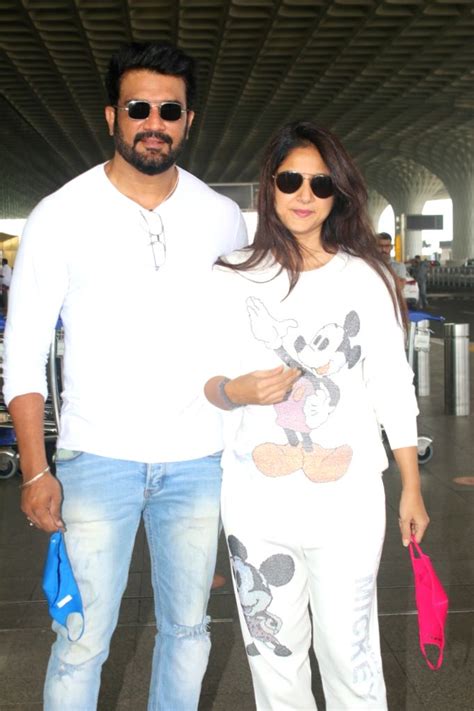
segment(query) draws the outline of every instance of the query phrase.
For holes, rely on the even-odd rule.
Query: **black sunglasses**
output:
[[[143,120],[149,117],[153,106],[158,106],[160,118],[165,121],[178,121],[183,114],[187,113],[187,110],[182,108],[180,103],[172,101],[166,101],[153,103],[143,100],[130,100],[123,106],[116,106],[117,109],[127,111],[130,119]]]
[[[331,176],[324,174],[318,174],[314,175],[308,174],[303,174],[291,171],[284,171],[274,176],[276,186],[282,192],[286,194],[291,194],[299,190],[305,179],[309,180],[311,189],[314,195],[319,198],[327,198],[333,195],[335,191],[335,187]]]

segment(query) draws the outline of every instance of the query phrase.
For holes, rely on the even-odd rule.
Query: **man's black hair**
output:
[[[110,106],[117,106],[120,90],[120,83],[123,76],[127,71],[135,69],[143,69],[161,74],[179,77],[185,81],[187,108],[193,108],[196,93],[195,60],[173,44],[166,42],[151,42],[143,43],[133,42],[122,46],[111,58],[105,80]]]

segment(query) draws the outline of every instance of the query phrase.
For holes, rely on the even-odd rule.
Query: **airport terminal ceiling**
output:
[[[196,119],[182,164],[208,183],[250,182],[257,179],[260,150],[276,127],[293,118],[311,118],[337,133],[356,159],[371,189],[388,200],[419,184],[420,191],[432,197],[446,195],[446,185],[461,191],[463,183],[473,189],[474,125],[474,0],[453,2],[444,0],[330,0],[13,0],[0,0],[0,217],[24,217],[41,197],[89,167],[110,157],[113,148],[105,126],[102,109],[106,102],[103,79],[110,54],[124,41],[172,40],[198,59],[198,98]]]

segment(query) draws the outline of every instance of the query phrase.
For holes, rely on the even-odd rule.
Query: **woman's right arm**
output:
[[[294,383],[301,375],[301,371],[296,368],[287,369],[282,365],[272,369],[255,371],[237,377],[233,379],[229,379],[221,375],[210,378],[207,382],[204,389],[206,397],[211,404],[223,410],[231,410],[237,407],[250,404],[267,405],[279,403],[284,399]]]

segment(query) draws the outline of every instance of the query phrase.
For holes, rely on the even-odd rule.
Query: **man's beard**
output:
[[[186,140],[186,130],[180,142],[173,149],[172,145],[172,140],[169,135],[158,131],[144,131],[136,134],[134,139],[133,146],[126,143],[117,122],[115,122],[114,131],[114,141],[116,150],[122,157],[126,161],[140,172],[152,176],[157,175],[165,172],[175,164],[179,156],[183,151]],[[157,138],[171,147],[167,154],[163,154],[158,151],[152,151],[145,153],[139,153],[135,148],[138,142],[145,138]]]

